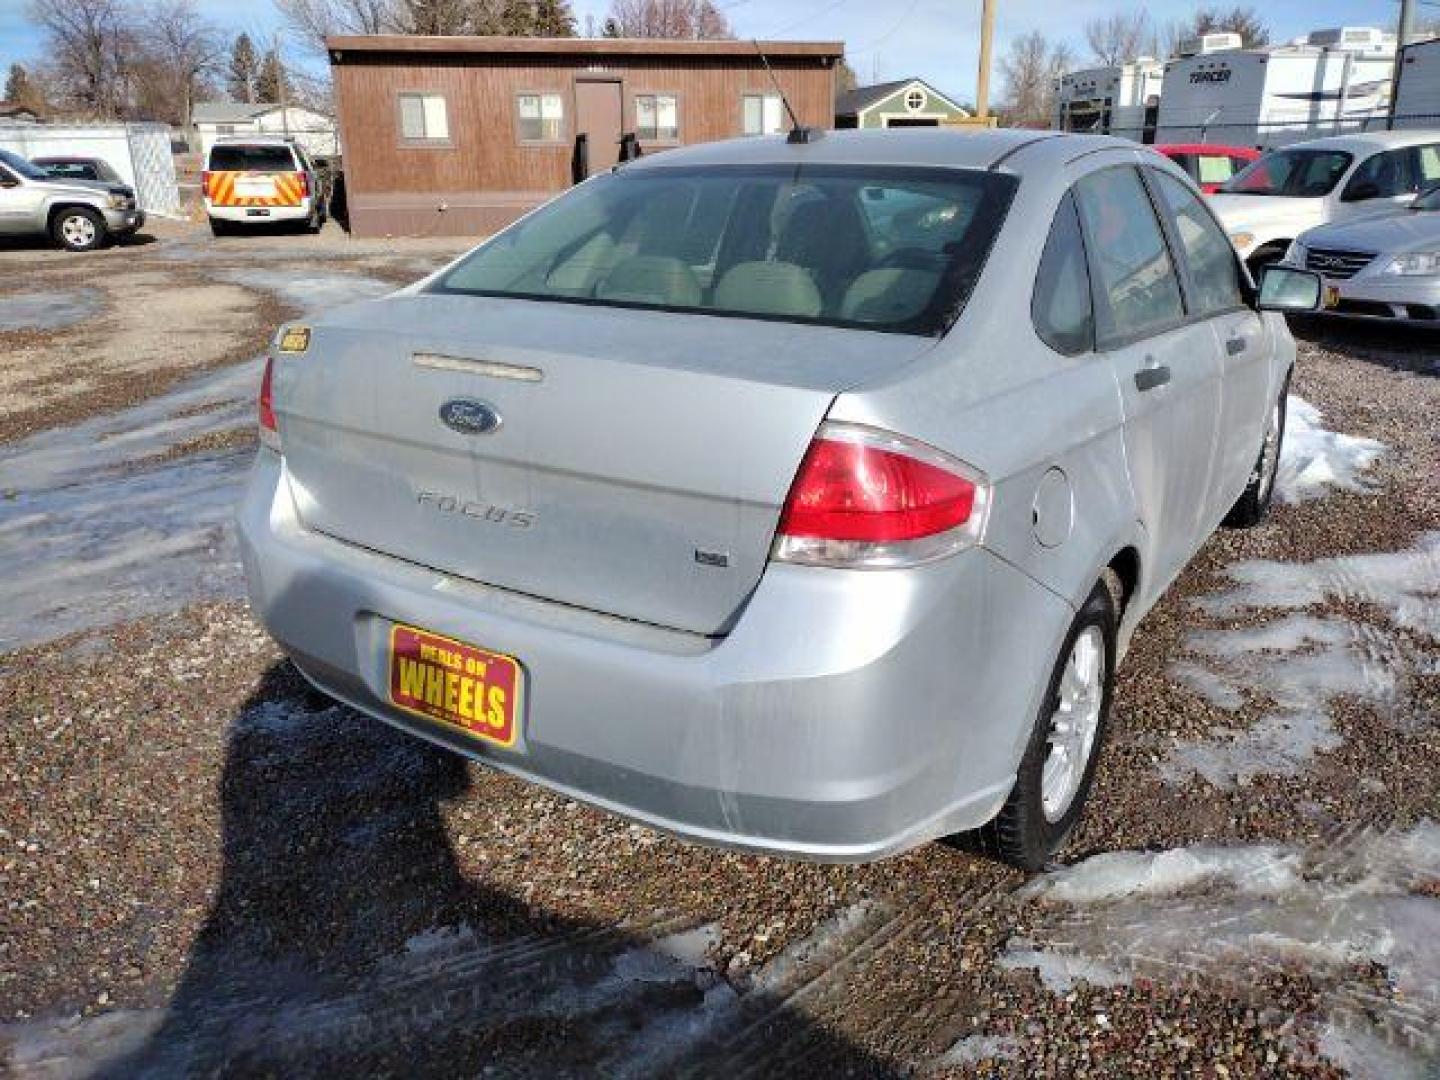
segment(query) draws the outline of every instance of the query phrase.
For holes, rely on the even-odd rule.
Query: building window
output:
[[[905,96],[905,105],[906,109],[912,112],[918,112],[925,108],[928,100],[927,95],[921,90],[917,89],[913,89]]]
[[[776,94],[754,94],[743,96],[743,135],[760,135],[776,133],[785,130],[785,111],[781,97]]]
[[[399,95],[401,140],[407,143],[449,143],[447,104],[444,95],[428,93],[403,93]]]
[[[519,139],[523,142],[562,142],[564,137],[563,127],[564,113],[562,97],[558,94],[522,94],[517,97]]]
[[[643,141],[678,141],[678,98],[672,94],[642,94],[635,97],[636,131],[638,138]]]

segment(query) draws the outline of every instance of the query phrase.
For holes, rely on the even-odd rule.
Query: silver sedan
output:
[[[1014,132],[894,131],[722,142],[652,156],[580,185],[420,284],[277,334],[259,399],[262,446],[239,518],[253,609],[315,686],[375,718],[566,794],[699,841],[816,860],[871,860],[947,834],[978,829],[991,852],[1025,867],[1041,866],[1077,823],[1104,739],[1115,668],[1142,619],[1218,523],[1256,523],[1271,501],[1294,345],[1276,309],[1316,306],[1319,276],[1287,268],[1267,276],[1260,297],[1192,182],[1168,160],[1124,140]]]
[[[1306,231],[1291,245],[1283,262],[1321,273],[1332,293],[1330,313],[1352,317],[1440,325],[1440,184],[1418,195],[1409,205],[1350,222],[1322,226]]]

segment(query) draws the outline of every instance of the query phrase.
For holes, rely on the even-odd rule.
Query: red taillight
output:
[[[869,567],[914,565],[947,554],[978,541],[988,501],[988,486],[976,472],[932,448],[891,434],[855,425],[825,424],[811,444],[801,464],[780,519],[774,554],[780,560],[827,565]]]
[[[260,443],[279,453],[281,448],[278,424],[273,405],[273,358],[267,358],[258,398],[258,418]]]
[[[307,173],[301,172],[299,175],[301,197],[309,197],[310,193],[310,185],[309,178]]]
[[[211,197],[211,187],[212,173],[207,170],[201,172],[201,183],[202,195],[205,197]]]

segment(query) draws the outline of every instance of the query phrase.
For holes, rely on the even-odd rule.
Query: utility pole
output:
[[[1394,129],[1402,71],[1405,57],[1405,49],[1413,33],[1414,21],[1414,0],[1401,0],[1401,4],[1396,37],[1396,47],[1389,114],[1386,128]]]
[[[982,0],[982,17],[976,92],[977,119],[985,120],[989,114],[989,87],[991,64],[991,55],[995,10],[995,0]]]

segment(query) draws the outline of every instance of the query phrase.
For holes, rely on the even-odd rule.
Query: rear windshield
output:
[[[1350,164],[1353,155],[1343,151],[1297,150],[1271,150],[1231,179],[1220,189],[1225,193],[1303,197],[1323,197],[1333,189]]]
[[[275,172],[296,171],[296,166],[290,148],[283,146],[248,145],[215,145],[211,151],[209,169],[216,172]]]
[[[476,250],[431,287],[434,291],[836,325],[927,335],[941,334],[958,316],[976,281],[1010,203],[1016,180],[1001,174],[961,170],[842,166],[746,166],[697,169],[657,168],[607,174],[578,187]]]

